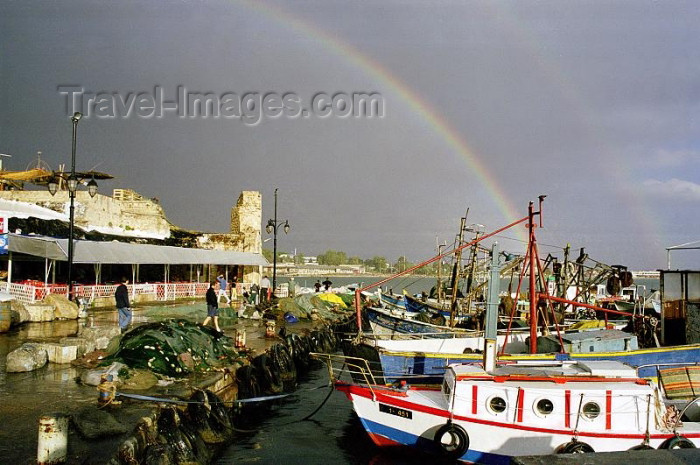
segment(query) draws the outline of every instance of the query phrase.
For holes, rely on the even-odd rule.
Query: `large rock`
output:
[[[74,423],[81,435],[89,439],[112,436],[126,433],[130,429],[115,419],[109,412],[92,407],[85,407],[73,415],[73,419]]]
[[[43,348],[45,349],[48,356],[48,360],[53,363],[62,364],[70,363],[77,358],[78,344],[52,343],[42,343]]]
[[[26,372],[35,370],[44,366],[48,361],[48,356],[46,351],[41,344],[25,343],[19,348],[9,353],[7,357],[6,372]]]
[[[25,308],[29,315],[29,321],[34,322],[44,322],[53,321],[55,317],[55,310],[53,305],[41,304],[25,304]]]
[[[107,348],[111,339],[120,336],[121,332],[118,326],[99,326],[95,327],[82,327],[79,331],[78,336],[94,343],[94,347],[99,350]]]
[[[12,318],[12,326],[30,321],[30,314],[26,309],[24,304],[18,300],[14,299],[11,304]]]
[[[78,317],[79,309],[77,304],[71,301],[66,296],[55,294],[49,294],[44,298],[43,302],[48,305],[52,305],[54,309],[54,316],[58,319],[77,319]]]
[[[63,337],[59,342],[64,345],[73,345],[77,346],[77,356],[80,357],[95,350],[95,342],[81,337]]]

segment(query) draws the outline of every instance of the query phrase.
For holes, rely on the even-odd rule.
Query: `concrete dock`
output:
[[[74,415],[82,411],[98,410],[98,390],[93,386],[86,386],[76,381],[84,370],[77,365],[49,363],[38,370],[22,373],[6,373],[6,355],[27,341],[47,343],[57,342],[66,337],[75,335],[83,327],[113,327],[117,325],[116,310],[91,311],[88,319],[25,324],[0,335],[0,416],[3,424],[0,430],[0,464],[37,464],[38,421],[41,416],[56,413]],[[120,457],[128,444],[135,444],[134,431],[148,427],[151,435],[157,435],[157,413],[160,409],[157,403],[120,398],[123,404],[106,409],[118,423],[124,426],[124,432],[97,439],[87,439],[70,427],[67,464],[82,464],[130,463],[128,457]],[[168,397],[176,395],[181,398],[198,389],[209,389],[220,394],[222,399],[229,400],[238,397],[235,367],[230,370],[215,371],[188,378],[188,383],[177,383],[173,386],[157,388],[139,394]],[[286,344],[281,337],[265,337],[264,320],[221,318],[220,323],[226,335],[233,337],[237,331],[246,330],[246,355],[251,360],[277,344]],[[183,302],[174,306],[155,309],[147,307],[134,309],[135,325],[172,316],[182,317]],[[318,322],[301,321],[287,327],[289,333],[303,335],[320,326]],[[201,302],[191,302],[193,310],[190,321],[201,321],[204,314],[200,309]],[[278,323],[277,332],[286,323]],[[128,453],[144,453],[132,450]]]

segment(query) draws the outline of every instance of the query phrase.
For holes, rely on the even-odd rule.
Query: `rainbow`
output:
[[[402,102],[423,119],[434,133],[462,159],[466,161],[470,171],[485,188],[494,202],[499,212],[508,223],[525,215],[525,205],[516,209],[489,169],[474,152],[455,128],[423,98],[381,64],[362,53],[354,47],[340,40],[336,37],[276,6],[272,6],[259,1],[241,0],[238,2],[249,9],[253,10],[291,30],[306,37],[311,37],[326,48],[362,70],[387,87],[401,98]],[[527,239],[524,230],[518,228],[516,234],[522,239]]]

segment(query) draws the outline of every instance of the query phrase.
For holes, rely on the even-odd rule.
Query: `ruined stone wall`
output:
[[[99,193],[92,199],[86,191],[77,191],[75,201],[75,222],[77,226],[84,228],[89,224],[95,227],[109,229],[127,231],[141,231],[155,236],[170,237],[170,226],[160,205],[153,201],[146,199],[138,201],[121,201]],[[47,191],[37,190],[35,191],[0,191],[0,198],[35,204],[68,215],[70,202],[68,191],[59,191],[54,197]]]
[[[242,191],[235,206],[231,209],[231,234],[239,234],[242,238],[241,251],[257,253],[262,253],[261,231],[262,223],[262,202],[261,193],[257,191]]]

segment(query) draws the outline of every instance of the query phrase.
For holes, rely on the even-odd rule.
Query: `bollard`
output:
[[[277,323],[273,320],[267,320],[266,323],[266,331],[265,336],[268,338],[272,338],[276,337],[275,327]]]
[[[68,431],[68,416],[59,413],[46,415],[39,418],[39,426],[37,456],[37,465],[51,465],[64,463],[67,457]]]

